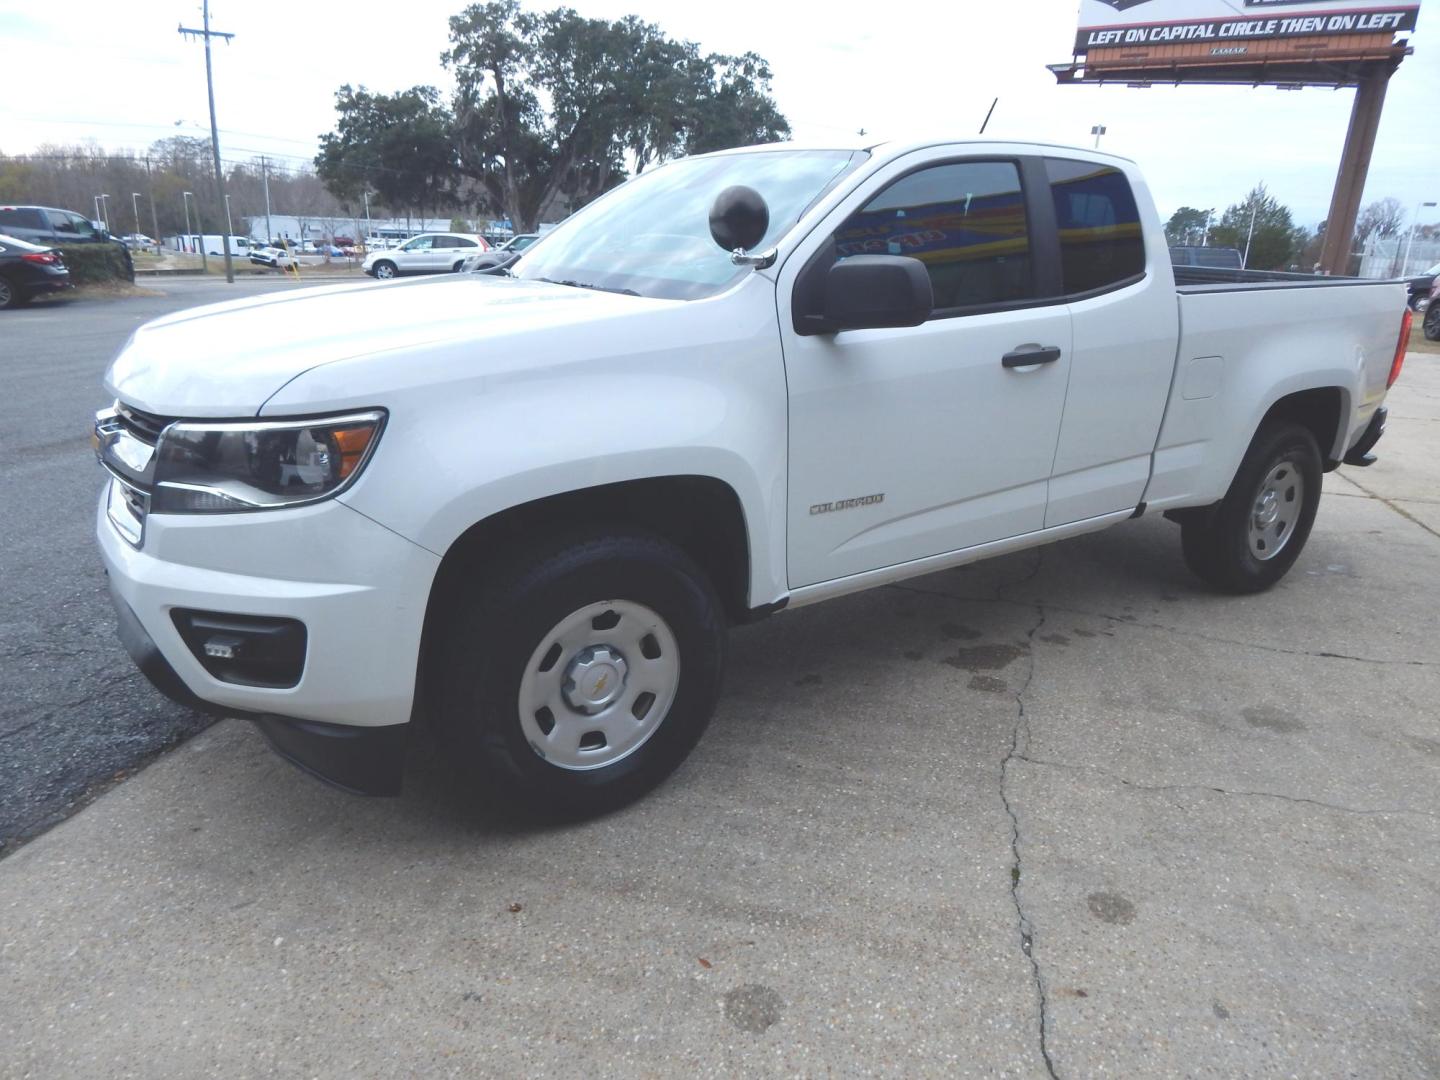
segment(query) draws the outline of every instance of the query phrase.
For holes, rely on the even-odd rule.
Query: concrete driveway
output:
[[[1180,563],[1176,527],[1150,518],[1092,537],[791,613],[736,633],[722,708],[695,756],[663,789],[629,810],[587,825],[536,830],[470,808],[434,759],[417,754],[401,801],[364,801],[330,791],[273,758],[250,727],[232,720],[210,729],[0,864],[0,1074],[11,1076],[839,1075],[1440,1077],[1440,483],[1440,357],[1414,355],[1392,400],[1394,418],[1376,467],[1333,476],[1308,551],[1272,594],[1236,600],[1201,592]]]

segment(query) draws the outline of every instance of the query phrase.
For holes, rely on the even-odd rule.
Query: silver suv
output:
[[[368,274],[382,280],[389,279],[401,274],[422,273],[458,272],[467,257],[489,250],[489,244],[477,234],[427,233],[413,238],[393,249],[372,252],[366,256],[362,268]]]

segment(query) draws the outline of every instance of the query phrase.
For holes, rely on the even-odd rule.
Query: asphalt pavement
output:
[[[428,751],[412,754],[402,799],[365,801],[330,790],[275,758],[247,724],[222,721],[0,862],[0,1076],[387,1076],[830,1075],[1070,1077],[1440,1077],[1440,635],[1435,634],[1440,566],[1440,357],[1413,354],[1392,397],[1392,420],[1375,468],[1331,474],[1310,545],[1285,581],[1262,597],[1208,594],[1184,570],[1176,527],[1154,516],[1054,546],[798,610],[736,632],[720,712],[693,756],[664,787],[632,808],[591,823],[539,829],[475,807]],[[49,462],[3,490],[26,498],[16,535],[40,534],[7,577],[29,597],[5,642],[54,641],[26,691],[75,728],[151,710],[177,739],[188,722],[123,673],[89,552],[89,500],[96,483],[82,444],[52,448],[101,398],[92,380],[123,329],[119,318],[82,361],[73,337],[24,367],[18,386],[52,422],[26,426],[21,459]],[[67,616],[46,598],[71,576]]]
[[[0,427],[0,504],[5,507],[6,540],[0,560],[6,594],[0,624],[0,855],[62,818],[97,791],[210,722],[157,696],[118,645],[92,532],[96,500],[103,480],[87,439],[95,410],[109,404],[100,383],[106,366],[136,327],[152,318],[198,304],[295,288],[286,280],[242,280],[233,285],[211,279],[167,279],[126,298],[61,297],[0,314],[0,375],[6,419]]]

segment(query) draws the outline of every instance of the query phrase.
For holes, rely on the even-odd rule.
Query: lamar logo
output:
[[[885,497],[882,493],[855,498],[817,504],[812,505],[809,509],[810,516],[846,510],[883,503]]]

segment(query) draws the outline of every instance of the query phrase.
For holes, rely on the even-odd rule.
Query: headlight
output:
[[[348,486],[366,465],[382,430],[386,414],[377,410],[339,416],[289,421],[221,422],[176,422],[165,428],[157,447],[151,513],[225,513],[295,506],[330,498]]]

